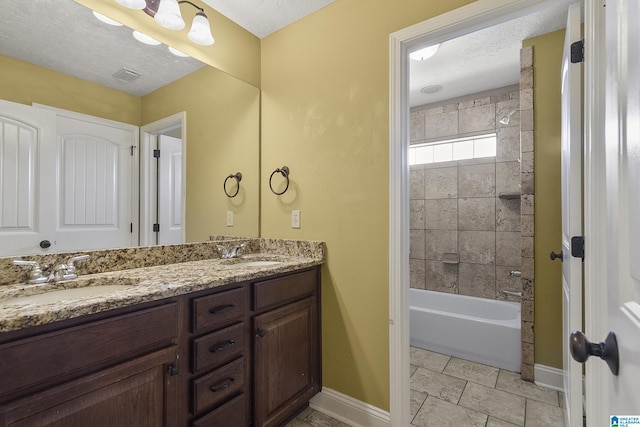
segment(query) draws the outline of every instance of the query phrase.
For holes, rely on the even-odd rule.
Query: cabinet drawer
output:
[[[245,395],[243,394],[238,396],[206,415],[193,422],[193,427],[212,427],[231,426],[238,427],[247,425],[246,417],[247,413]]]
[[[177,335],[177,304],[174,302],[169,304],[40,335],[0,345],[0,376],[2,383],[0,390],[0,399],[7,395],[29,389],[34,386],[42,387],[54,384],[106,365],[130,359],[141,354],[170,345]]]
[[[209,368],[220,366],[242,355],[244,350],[245,326],[244,322],[224,329],[193,340],[193,373]]]
[[[219,327],[242,318],[246,310],[246,300],[244,288],[241,288],[193,299],[193,331],[197,332],[205,329]]]
[[[236,394],[244,389],[244,377],[245,359],[242,357],[208,374],[193,381],[193,412],[196,413],[211,407],[227,398]]]
[[[317,286],[317,275],[316,270],[312,270],[289,275],[275,279],[266,280],[254,283],[253,288],[253,292],[254,310],[259,310],[277,305],[314,293]]]

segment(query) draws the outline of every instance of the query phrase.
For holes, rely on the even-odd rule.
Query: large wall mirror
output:
[[[108,25],[96,19],[91,10],[71,0],[52,1],[48,0],[4,0],[0,19],[0,100],[31,106],[45,106],[136,126],[142,129],[136,161],[144,165],[144,145],[150,135],[165,134],[184,138],[183,207],[183,239],[187,242],[208,240],[210,236],[259,237],[259,148],[260,92],[258,88],[192,58],[176,56],[163,44],[154,46],[143,44],[133,38],[131,29]],[[40,211],[40,216],[56,216],[56,227],[61,225],[60,208]],[[13,211],[12,198],[0,198],[1,212]],[[28,252],[17,245],[2,255],[21,255]],[[133,200],[137,216],[142,212],[145,201]],[[10,187],[11,174],[4,173],[0,186]],[[148,235],[140,242],[149,243],[148,230],[136,230],[141,235]],[[136,217],[135,229],[149,222]],[[77,247],[65,251],[87,249],[79,238]],[[36,253],[57,251],[54,241],[52,246]],[[240,171],[242,179],[226,180]],[[0,155],[9,158],[0,141]],[[9,229],[0,215],[0,228]],[[183,118],[175,123],[166,120],[177,117]],[[227,184],[230,197],[224,192],[225,179]],[[133,194],[146,194],[138,188]]]

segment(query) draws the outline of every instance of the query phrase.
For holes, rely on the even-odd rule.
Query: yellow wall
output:
[[[258,236],[259,214],[259,106],[260,98],[259,89],[211,67],[205,67],[142,98],[142,123],[146,124],[182,111],[187,112],[187,204],[186,209],[187,241],[200,241],[208,239],[210,235]],[[243,175],[238,196],[229,199],[223,192],[223,183],[226,177],[239,171]],[[234,227],[226,227],[226,211],[234,211]],[[229,191],[236,188],[229,182]]]
[[[202,46],[192,43],[186,36],[196,9],[186,4],[181,4],[181,12],[186,24],[185,29],[178,31],[167,30],[161,27],[149,16],[139,10],[134,10],[123,7],[113,0],[76,0],[77,2],[97,11],[130,27],[138,30],[160,41],[186,53],[205,63],[215,67],[255,86],[260,86],[260,40],[255,36],[208,6],[202,1],[195,2],[204,9],[210,23],[215,43],[210,46]]]
[[[549,257],[550,251],[558,251],[562,248],[560,171],[561,165],[561,83],[560,79],[562,55],[565,31],[561,30],[524,41],[523,46],[533,46],[534,64],[534,129],[535,205],[534,243],[535,257],[535,309],[534,313],[535,353],[535,363],[558,368],[562,368],[562,291],[561,262],[551,261]]]
[[[0,55],[0,99],[28,105],[38,103],[136,125],[139,125],[141,117],[141,98],[136,96],[40,67],[8,57]]]
[[[323,269],[322,298],[323,356],[323,385],[380,408],[389,410],[388,258],[389,164],[389,34],[398,30],[470,3],[470,0],[339,0],[315,13],[269,36],[262,40],[262,178],[265,182],[261,205],[261,235],[267,237],[325,240],[328,251],[327,263]],[[291,169],[291,189],[279,198],[270,192],[266,183],[272,171],[284,165]],[[290,227],[291,209],[301,209],[301,228],[297,230]]]

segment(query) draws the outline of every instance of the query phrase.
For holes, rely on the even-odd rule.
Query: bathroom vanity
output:
[[[131,284],[125,290],[91,297],[24,306],[1,305],[14,290],[10,284],[0,288],[0,369],[0,426],[79,426],[278,426],[301,410],[321,388],[320,336],[320,265],[324,259],[270,254],[270,261],[210,259],[103,273],[84,278],[96,286],[115,282]]]

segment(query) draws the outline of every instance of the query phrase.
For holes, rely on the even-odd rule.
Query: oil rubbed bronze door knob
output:
[[[561,250],[557,255],[556,253],[552,251],[550,254],[550,259],[553,260],[559,259],[562,263],[563,259],[563,253]]]
[[[570,351],[572,356],[578,363],[585,363],[590,356],[596,356],[605,361],[613,374],[617,376],[619,371],[619,356],[616,336],[613,332],[609,332],[608,336],[604,341],[597,344],[591,343],[581,331],[573,331],[570,335]]]

